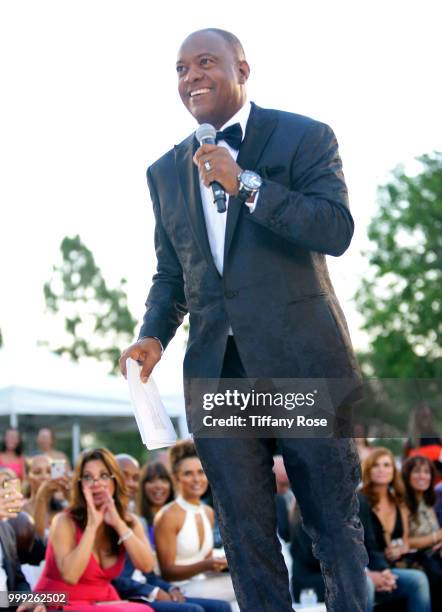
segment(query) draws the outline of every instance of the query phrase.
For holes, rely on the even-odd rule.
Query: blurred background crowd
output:
[[[100,601],[100,609],[113,611],[216,612],[238,610],[208,483],[191,439],[181,440],[168,450],[152,454],[144,465],[126,452],[114,453],[105,448],[86,448],[72,466],[69,458],[57,448],[53,432],[47,427],[38,430],[32,444],[36,452],[26,456],[20,431],[11,427],[3,433],[0,458],[0,592],[45,592],[66,593],[68,601],[63,609],[90,612]],[[355,428],[355,442],[361,459],[362,477],[358,493],[369,563],[366,570],[369,595],[368,611],[377,610],[422,612],[442,609],[442,443],[437,436],[405,441],[401,455],[364,437],[362,427]],[[285,471],[282,456],[274,456],[275,512],[279,538],[291,581],[293,601],[306,605],[324,601],[324,583],[309,537],[302,527],[302,518]],[[55,603],[45,605],[17,605],[17,609],[55,609],[62,607]]]

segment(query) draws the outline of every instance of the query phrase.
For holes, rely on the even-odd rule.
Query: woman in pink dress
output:
[[[13,470],[18,478],[23,479],[25,475],[25,457],[23,453],[23,443],[20,432],[14,428],[6,429],[3,437],[3,441],[0,447],[0,466]]]
[[[135,567],[143,572],[151,572],[154,562],[151,549],[138,518],[127,511],[127,497],[122,473],[112,453],[105,449],[93,449],[82,454],[74,471],[71,503],[68,509],[54,518],[50,529],[44,570],[35,588],[39,592],[68,593],[68,604],[63,606],[63,610],[73,610],[80,612],[153,612],[147,605],[121,601],[111,582],[123,569],[125,553],[129,555]]]

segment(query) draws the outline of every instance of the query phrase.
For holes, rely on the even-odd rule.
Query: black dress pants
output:
[[[276,450],[276,440],[267,438],[195,438],[196,448],[210,483],[237,600],[242,612],[288,612],[292,610],[288,575],[277,536],[275,499],[276,489],[273,467],[273,455]],[[363,529],[358,516],[358,503],[355,491],[360,479],[359,461],[353,440],[346,438],[278,438],[278,451],[282,453],[287,473],[302,514],[304,528],[313,540],[313,553],[320,563],[324,580],[327,610],[331,612],[366,612],[366,584],[365,567],[368,561],[363,541]],[[233,339],[229,337],[222,373],[222,378],[242,378],[246,376]]]

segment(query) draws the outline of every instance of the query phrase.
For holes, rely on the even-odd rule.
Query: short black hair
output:
[[[237,36],[230,32],[219,28],[213,28],[204,28],[191,33],[187,38],[199,33],[204,33],[208,32],[214,33],[218,35],[224,39],[233,49],[235,51],[236,59],[240,61],[245,59],[245,54],[244,49],[240,41]]]

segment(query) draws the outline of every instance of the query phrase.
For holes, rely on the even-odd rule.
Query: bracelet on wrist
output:
[[[126,541],[128,539],[133,535],[133,531],[132,529],[128,529],[128,531],[123,534],[118,540],[117,544],[119,545]]]

